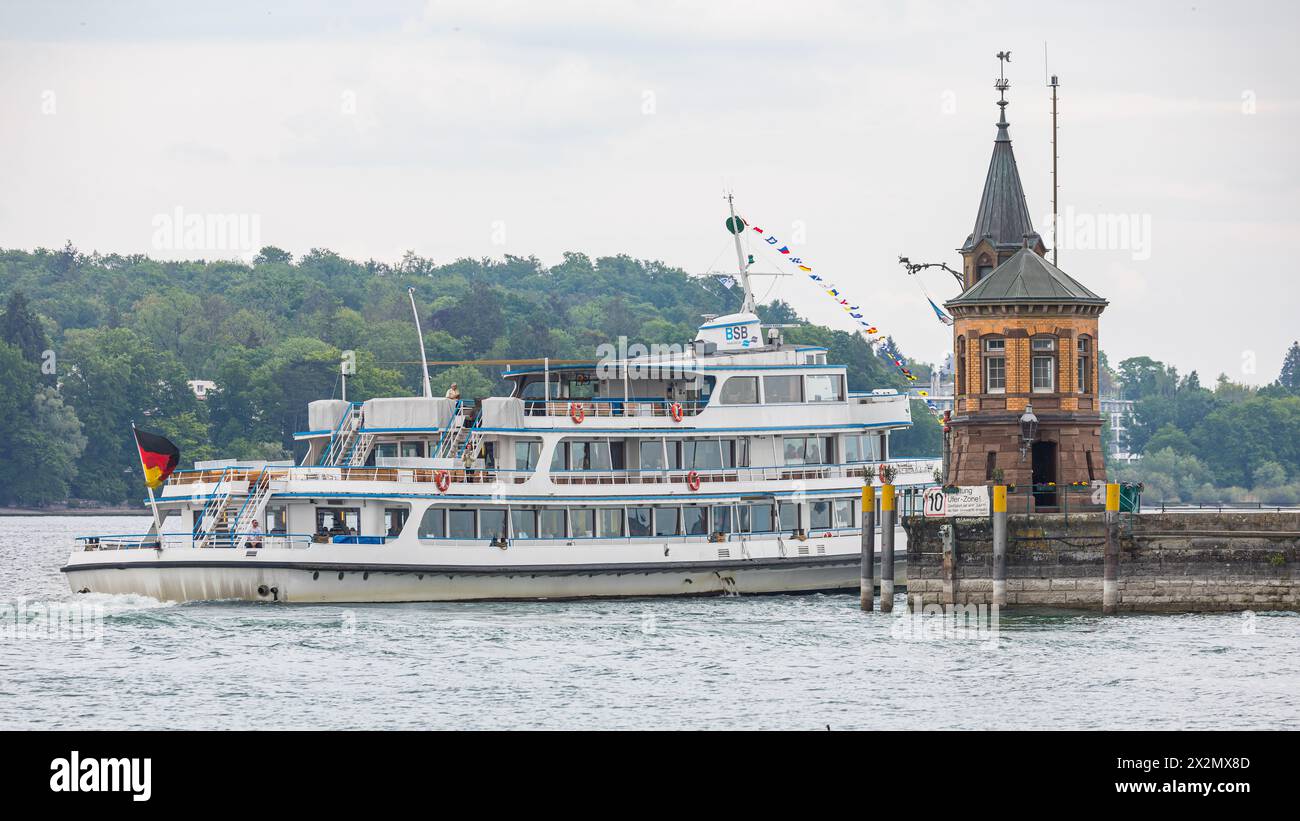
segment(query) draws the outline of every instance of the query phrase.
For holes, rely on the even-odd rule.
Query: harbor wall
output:
[[[1121,514],[1114,525],[1114,549],[1118,554],[1116,612],[1179,612],[1300,610],[1300,513],[1193,513]],[[1008,515],[1005,567],[1005,605],[1102,610],[1107,527],[1104,513]],[[992,518],[940,519],[911,516],[903,522],[907,535],[908,604],[972,604],[993,604],[994,552]]]

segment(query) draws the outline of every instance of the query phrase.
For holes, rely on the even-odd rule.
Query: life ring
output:
[[[681,403],[675,402],[670,405],[670,415],[674,422],[680,423],[682,421],[684,414]]]
[[[449,471],[443,470],[437,470],[434,475],[434,481],[435,485],[440,492],[446,492],[449,487],[451,479]]]
[[[882,485],[888,484],[887,477],[887,464],[882,462],[878,467],[878,475]]]
[[[581,424],[585,417],[585,411],[583,407],[580,403],[575,402],[570,404],[569,411],[570,417],[575,424]]]
[[[701,483],[700,477],[696,471],[692,470],[688,474],[686,478],[686,482],[688,489],[694,492],[699,490]]]

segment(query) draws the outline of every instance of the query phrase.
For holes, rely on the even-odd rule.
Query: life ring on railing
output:
[[[446,492],[450,485],[451,480],[450,473],[445,470],[439,470],[434,473],[434,481],[435,485],[440,492]]]
[[[692,470],[688,474],[686,478],[686,482],[688,489],[694,492],[699,490],[701,483],[700,477],[696,471]]]
[[[574,402],[570,404],[569,411],[569,416],[575,424],[581,424],[585,417],[585,411],[581,403]]]
[[[684,415],[683,406],[679,402],[675,402],[670,405],[670,415],[674,422],[681,422]]]

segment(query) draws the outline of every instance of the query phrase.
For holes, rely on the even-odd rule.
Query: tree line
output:
[[[567,252],[559,264],[546,267],[535,258],[461,259],[443,265],[409,252],[398,264],[350,260],[322,248],[296,258],[280,248],[266,247],[251,261],[158,261],[142,255],[83,253],[70,244],[59,250],[0,250],[0,292],[7,299],[0,320],[0,505],[42,506],[74,499],[110,503],[136,502],[144,494],[130,423],[171,438],[181,448],[183,464],[210,458],[277,459],[299,457],[292,434],[305,428],[308,401],[339,396],[340,360],[348,351],[356,366],[347,386],[349,400],[418,394],[420,381],[419,350],[406,289],[413,286],[430,360],[591,359],[598,345],[626,337],[630,345],[692,340],[703,315],[735,312],[742,295],[724,279],[692,277],[661,262]],[[759,308],[765,322],[800,323],[785,331],[788,342],[825,345],[831,362],[847,364],[850,390],[909,386],[858,334],[803,323],[789,305],[779,301]],[[501,368],[459,364],[432,369],[437,393],[456,381],[465,397],[484,397],[502,389]],[[894,438],[894,455],[938,455],[938,423],[916,402],[913,429]],[[210,380],[217,388],[199,401],[189,381]],[[911,365],[923,380],[928,367]]]

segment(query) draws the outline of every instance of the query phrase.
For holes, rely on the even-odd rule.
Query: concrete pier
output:
[[[871,612],[874,608],[874,565],[875,543],[875,487],[868,483],[863,486],[861,501],[861,559],[860,582],[860,603],[862,611]]]
[[[894,562],[896,507],[895,487],[891,484],[884,484],[881,491],[881,613],[892,613],[894,593]]]

